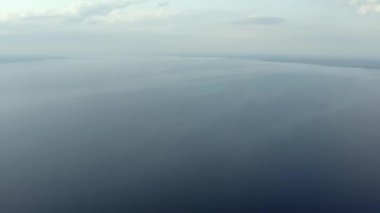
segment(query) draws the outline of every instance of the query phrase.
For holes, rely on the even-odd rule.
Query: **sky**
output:
[[[0,54],[51,54],[55,55],[92,54],[181,53],[237,53],[241,54],[252,53],[298,55],[319,55],[369,57],[379,57],[378,44],[380,36],[380,0],[286,0],[280,1],[268,0],[264,1],[254,0],[211,0],[207,1],[195,0],[106,0],[20,0],[2,2],[0,12]]]

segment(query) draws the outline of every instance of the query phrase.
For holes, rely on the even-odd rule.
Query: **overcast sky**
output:
[[[375,57],[380,55],[378,46],[380,39],[380,1],[376,0],[264,0],[171,0],[165,1],[147,0],[19,0],[2,2],[0,12],[0,54],[53,54],[57,55],[78,54],[85,54],[163,53],[245,53],[341,55],[350,55],[364,57],[368,56]]]

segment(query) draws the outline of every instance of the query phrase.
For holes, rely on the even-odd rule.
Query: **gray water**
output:
[[[328,212],[372,213],[380,211],[380,70],[304,64],[289,64],[239,59],[147,56],[117,57],[36,59],[2,61],[0,68],[0,211],[6,213],[80,213],[113,212],[143,213],[256,212]]]

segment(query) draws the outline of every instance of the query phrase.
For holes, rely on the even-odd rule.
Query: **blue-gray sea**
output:
[[[380,213],[380,69],[364,67],[331,66],[323,63],[287,63],[283,61],[253,60],[248,58],[167,56],[126,56],[48,58],[38,57],[6,57],[0,60],[0,212],[6,213],[255,213]]]

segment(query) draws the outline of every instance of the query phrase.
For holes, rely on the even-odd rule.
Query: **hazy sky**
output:
[[[330,55],[379,56],[378,46],[380,35],[380,1],[376,0],[272,0],[210,0],[206,1],[196,0],[175,0],[169,1],[141,0],[19,0],[2,2],[0,12],[0,43],[2,47],[0,53],[27,54],[38,53],[62,55],[67,54],[109,53],[174,53],[192,52],[296,54],[326,54]]]

